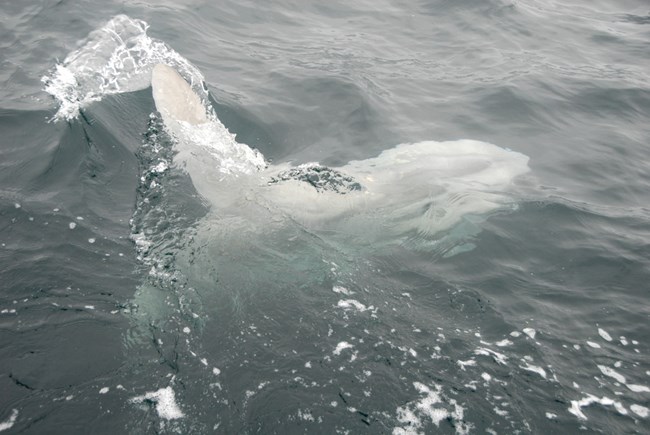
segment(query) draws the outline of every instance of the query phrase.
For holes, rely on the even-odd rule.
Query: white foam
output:
[[[0,431],[2,431],[10,429],[14,425],[19,413],[20,412],[16,409],[12,409],[12,412],[8,419],[3,422],[0,422]]]
[[[547,419],[556,419],[557,417],[557,415],[553,413],[549,412],[546,412],[545,415]]]
[[[611,336],[608,332],[601,328],[598,328],[598,332],[601,337],[605,340],[609,342],[613,341]]]
[[[524,366],[519,366],[522,368],[528,371],[530,371],[538,374],[545,379],[548,378],[544,369],[540,367],[527,364]]]
[[[618,412],[623,415],[627,415],[628,413],[624,406],[619,402],[614,401],[613,404],[613,405],[617,411]]]
[[[626,379],[624,376],[617,372],[613,369],[602,365],[598,365],[599,370],[605,375],[614,379],[619,382],[619,383],[624,384],[626,383]]]
[[[593,404],[600,404],[604,406],[614,406],[617,411],[623,415],[627,414],[627,412],[620,402],[617,402],[611,399],[604,396],[600,398],[590,394],[587,394],[587,396],[579,400],[571,401],[571,407],[567,410],[582,420],[587,420],[587,416],[582,412],[582,408],[589,406]]]
[[[590,341],[586,341],[587,345],[593,348],[601,348],[600,344]]]
[[[458,360],[457,363],[463,371],[467,370],[464,368],[467,366],[476,366],[476,361],[472,359],[466,361]]]
[[[346,349],[352,348],[355,346],[346,341],[342,341],[337,344],[337,345],[334,351],[333,352],[334,355],[340,355],[342,351]]]
[[[423,418],[428,417],[438,427],[440,422],[449,416],[449,412],[444,408],[438,408],[433,406],[441,402],[440,395],[440,386],[434,385],[435,391],[423,384],[415,381],[413,385],[423,397],[417,401],[411,402],[404,406],[397,408],[397,418],[400,423],[407,426],[403,427],[397,427],[393,429],[393,434],[416,433],[423,425]]]
[[[642,385],[634,384],[627,384],[627,386],[631,391],[636,392],[650,392],[650,388],[646,386]]]
[[[498,364],[502,365],[506,365],[507,363],[507,356],[498,352],[492,350],[488,348],[477,348],[474,352],[478,355],[491,356]]]
[[[344,287],[340,286],[333,286],[332,290],[336,293],[339,293],[344,294],[349,296],[355,293],[351,291]]]
[[[369,309],[368,307],[356,300],[352,299],[349,299],[345,300],[339,300],[337,304],[338,307],[341,308],[348,310],[349,309],[354,309],[360,312],[363,312]]]
[[[99,394],[105,394],[109,392],[110,388],[108,387],[104,387],[99,390]]]
[[[509,346],[513,344],[513,342],[507,339],[504,339],[495,343],[496,346],[501,347]]]
[[[650,413],[648,408],[644,406],[636,404],[631,404],[630,408],[635,414],[641,417],[646,418]]]
[[[74,222],[70,222],[68,225],[71,230],[76,228],[77,224]]]
[[[214,375],[218,376],[221,372],[219,368],[213,367],[212,371]]]
[[[304,411],[299,409],[298,412],[298,418],[305,421],[314,422],[315,420],[310,410],[306,410]]]
[[[164,161],[160,161],[157,165],[152,168],[151,167],[151,172],[154,173],[162,173],[168,169],[168,164]]]
[[[454,398],[449,398],[449,403],[455,408],[450,412],[450,416],[453,420],[456,434],[459,435],[468,435],[473,427],[475,426],[472,424],[464,421],[464,409]]]
[[[144,395],[135,397],[129,400],[133,403],[141,403],[147,400],[155,403],[157,412],[160,417],[166,420],[170,420],[183,418],[184,414],[178,406],[175,400],[175,395],[171,386],[162,388],[154,392],[149,392]]]
[[[532,328],[524,328],[523,331],[526,335],[532,339],[534,339],[536,335],[536,330]]]

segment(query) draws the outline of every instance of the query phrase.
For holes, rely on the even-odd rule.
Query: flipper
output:
[[[176,122],[181,121],[193,125],[203,124],[208,122],[205,106],[199,97],[175,69],[163,64],[158,64],[153,68],[152,75],[152,92],[156,107],[162,117],[165,124],[169,126]]]
[[[205,198],[220,203],[224,195],[228,195],[227,188],[223,184],[233,183],[239,176],[255,174],[267,166],[262,154],[244,144],[238,143],[233,135],[223,125],[212,112],[209,102],[203,100],[174,68],[163,64],[158,64],[153,67],[151,82],[152,92],[156,108],[162,118],[166,130],[174,137],[176,154],[173,161],[177,166],[184,167],[190,176],[197,191]]]

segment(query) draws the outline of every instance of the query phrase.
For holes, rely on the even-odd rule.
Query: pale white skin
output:
[[[509,188],[514,178],[528,171],[528,158],[520,153],[508,151],[491,144],[469,140],[446,142],[430,141],[399,145],[372,158],[351,162],[335,169],[354,178],[363,186],[362,190],[345,193],[317,191],[314,187],[302,181],[292,180],[269,184],[270,177],[290,167],[286,164],[266,167],[263,156],[245,145],[237,142],[189,85],[173,68],[160,64],[154,67],[152,75],[153,96],[166,128],[176,139],[178,153],[174,161],[189,173],[199,194],[221,210],[241,206],[247,200],[281,211],[300,223],[310,227],[344,232],[363,230],[363,221],[381,222],[366,229],[370,236],[400,235],[414,230],[426,237],[451,227],[467,214],[485,214],[512,201],[504,194]]]

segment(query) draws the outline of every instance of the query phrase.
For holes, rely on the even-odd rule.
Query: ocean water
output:
[[[0,10],[0,433],[68,433],[393,433],[650,433],[650,207],[650,8],[646,1],[414,1],[300,2],[202,1],[76,2],[2,1]],[[185,106],[164,104],[152,94],[152,69],[159,63],[169,65],[190,85],[207,121],[192,126],[165,114]]]

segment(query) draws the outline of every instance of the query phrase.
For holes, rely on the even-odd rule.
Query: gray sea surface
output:
[[[547,1],[530,0],[221,1],[5,1],[0,4],[0,432],[25,434],[260,433],[461,433],[650,433],[650,5],[643,0]],[[245,177],[224,179],[176,163],[183,151],[156,111],[149,81],[152,64],[169,63],[188,79],[213,114],[241,142],[261,152],[270,168],[314,162],[330,168],[375,167],[399,144],[422,144],[459,153],[446,178],[422,165],[413,184],[396,182],[386,206],[318,226],[293,215],[300,212],[333,213],[333,207],[317,200],[275,203],[259,199],[273,186],[243,188]],[[504,183],[487,185],[481,170],[493,168],[505,149]],[[412,208],[395,210],[393,204],[417,194],[425,184],[431,192]],[[482,167],[461,165],[479,157],[463,148],[465,138],[477,141]],[[527,156],[525,172],[506,156]],[[198,194],[206,185],[214,190],[214,197]],[[215,143],[229,143],[222,130]]]

